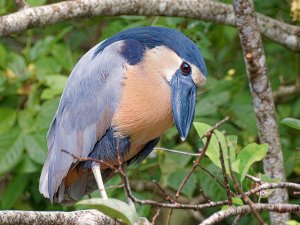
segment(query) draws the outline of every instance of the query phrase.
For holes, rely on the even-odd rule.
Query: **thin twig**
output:
[[[155,225],[158,217],[159,216],[161,211],[161,207],[158,207],[155,214],[152,219],[152,225]]]
[[[226,117],[217,123],[207,131],[205,135],[201,137],[202,140],[205,136],[206,137],[216,129],[223,124],[229,120],[229,116]]]
[[[194,163],[192,167],[187,174],[180,185],[176,193],[175,198],[178,198],[180,194],[181,191],[188,180],[189,179],[196,168],[200,163],[201,160],[204,156],[210,142],[212,134],[211,131],[208,136],[207,139],[206,143],[203,149],[197,159]]]
[[[71,156],[75,159],[79,161],[77,162],[90,161],[97,162],[102,164],[113,170],[115,172],[117,172],[117,168],[109,163],[103,160],[89,157],[79,157],[63,149],[61,149],[61,151]]]
[[[170,195],[166,192],[166,191],[158,182],[154,181],[153,181],[154,183],[163,194],[164,195],[166,200],[172,202],[170,203],[175,203],[175,199]]]
[[[62,149],[62,151],[70,155],[79,161],[88,161],[92,160],[103,164],[119,173],[124,183],[124,189],[128,198],[132,200],[135,203],[143,205],[150,205],[155,206],[160,208],[181,209],[192,209],[197,210],[210,207],[214,207],[228,204],[229,200],[216,202],[211,202],[204,204],[184,204],[174,201],[174,203],[163,203],[150,200],[142,200],[138,199],[132,195],[128,178],[126,174],[121,166],[116,167],[102,160],[98,160],[93,158],[81,158],[74,155]],[[269,189],[289,187],[295,189],[300,190],[300,185],[292,183],[282,182],[277,184],[269,183],[265,183],[256,188],[253,189],[245,193],[241,193],[244,200],[245,196],[249,199],[247,195],[250,195],[265,189]],[[286,204],[289,208],[284,207],[280,209],[283,212],[293,212],[295,209],[293,205]],[[256,212],[258,211],[253,211],[252,206],[256,210],[257,204],[250,204],[245,200],[244,201],[250,205],[245,207],[250,207],[252,213]],[[118,163],[122,165],[122,160],[118,156]],[[211,138],[212,134],[208,135],[206,145],[209,141],[209,136]],[[232,176],[233,171],[230,166],[229,168]],[[278,211],[279,209],[273,209],[273,211]],[[230,157],[228,157],[229,163],[230,165]],[[249,208],[243,208],[243,210],[247,210]],[[261,212],[261,209],[257,210]],[[230,212],[234,214],[236,212]],[[238,182],[235,180],[236,184]],[[162,187],[158,186],[162,189]],[[214,131],[209,131],[212,132]],[[232,214],[227,214],[230,215]]]
[[[284,86],[279,86],[279,88],[275,91],[273,93],[273,97],[275,102],[277,103],[281,101],[282,99],[287,98],[291,96],[296,96],[296,97],[300,95],[300,78],[298,77],[294,85]]]
[[[293,183],[289,182],[279,182],[277,183],[264,183],[257,187],[249,191],[245,192],[246,195],[249,196],[255,193],[262,191],[262,190],[275,189],[291,188],[293,189],[300,190],[300,184]]]
[[[175,202],[179,196],[181,191],[186,183],[193,173],[194,171],[200,163],[201,159],[203,158],[208,147],[213,133],[216,128],[217,130],[217,128],[228,120],[230,120],[229,119],[228,115],[227,117],[217,123],[205,133],[205,135],[201,137],[202,140],[205,136],[206,138],[206,142],[203,148],[198,157],[194,163],[192,167],[187,174],[181,183],[176,193],[175,198]],[[173,211],[172,208],[169,212],[166,225],[169,225]]]
[[[235,219],[233,221],[232,225],[237,225],[237,224],[241,217],[241,214],[240,214],[238,215],[237,215]]]
[[[255,182],[257,183],[261,183],[260,184],[264,182],[259,178],[252,176],[248,174],[246,174],[246,178],[250,179]]]
[[[201,154],[199,153],[191,153],[177,150],[164,148],[162,147],[155,147],[154,150],[161,150],[173,153],[185,155],[190,156],[198,156]],[[200,153],[202,150],[199,150]]]
[[[111,185],[104,188],[106,189],[111,189],[124,188],[124,184],[119,184],[121,185]]]
[[[223,156],[223,153],[221,144],[216,134],[215,136],[218,142],[219,148],[219,159],[221,164],[222,172],[224,180],[224,184],[226,192],[226,193],[228,200],[229,203],[227,204],[230,206],[232,206],[232,197],[230,187],[228,181],[228,179],[226,171],[225,164]]]
[[[176,202],[174,203],[164,203],[151,200],[141,200],[132,195],[130,187],[128,178],[127,176],[122,169],[121,167],[117,168],[106,162],[105,161],[92,158],[81,158],[74,155],[65,150],[61,150],[64,152],[70,155],[75,159],[79,161],[93,161],[97,162],[102,163],[118,173],[125,178],[124,181],[124,187],[126,192],[127,190],[129,194],[128,196],[136,203],[142,205],[149,205],[163,208],[180,209],[189,209],[198,210],[206,208],[221,206],[228,204],[228,200],[213,202],[215,201],[211,201],[207,203],[201,204],[184,204]],[[285,188],[292,188],[298,190],[300,190],[300,184],[291,183],[287,182],[281,182],[277,183],[265,183],[249,191],[244,193],[246,195],[251,195],[261,191],[262,190],[272,189]],[[240,195],[236,197],[241,197],[241,195]]]
[[[205,208],[218,206],[227,204],[227,201],[211,202],[210,203],[197,205],[198,204],[182,204],[177,202],[173,203],[163,203],[151,200],[141,200],[132,195],[132,194],[128,178],[127,176],[121,168],[118,168],[118,172],[124,179],[124,186],[129,198],[134,202],[143,205],[150,205],[158,207],[176,209],[196,209],[194,210]]]
[[[203,167],[204,166],[199,165],[199,168],[205,172],[215,180],[219,185],[225,189],[226,189],[226,188],[222,182],[221,184],[221,181],[209,171]]]
[[[210,142],[213,130],[212,130],[208,132],[207,133],[207,140],[203,149],[197,159],[194,163],[192,167],[187,174],[180,185],[177,191],[175,196],[175,200],[177,200],[181,191],[186,183],[193,173],[196,168],[200,163],[201,160],[204,156],[207,148]],[[169,225],[173,211],[174,210],[170,209],[168,216],[166,225]]]
[[[258,212],[256,210],[253,205],[255,204],[251,201],[251,200],[244,192],[240,187],[238,182],[236,178],[232,169],[231,165],[230,152],[228,147],[227,150],[227,155],[228,165],[230,173],[231,178],[233,182],[235,188],[241,195],[244,202],[249,205],[249,206],[252,211],[252,212],[260,224],[266,225],[266,224],[260,216]],[[222,147],[221,145],[220,147]]]
[[[196,168],[200,163],[201,159],[203,158],[208,147],[213,133],[215,129],[216,129],[221,125],[226,122],[229,118],[230,117],[227,117],[217,123],[211,128],[207,131],[205,135],[202,137],[201,138],[202,140],[205,136],[207,139],[205,145],[202,150],[189,172],[188,172],[186,176],[179,187],[176,193],[175,198],[178,198],[180,193],[187,181],[190,177]]]
[[[206,203],[211,202],[209,198],[205,195],[203,190],[198,182],[196,184],[196,188],[197,188],[201,196],[204,198],[205,202],[208,202]]]

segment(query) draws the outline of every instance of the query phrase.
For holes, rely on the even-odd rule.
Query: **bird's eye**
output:
[[[191,71],[191,68],[189,64],[185,62],[183,62],[180,67],[181,71],[183,74],[184,75],[189,75]]]

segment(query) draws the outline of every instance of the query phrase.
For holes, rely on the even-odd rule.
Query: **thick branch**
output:
[[[266,60],[258,27],[257,20],[252,0],[233,0],[233,4],[236,15],[236,21],[243,50],[244,56],[254,108],[256,116],[256,120],[260,142],[269,144],[269,149],[264,161],[264,171],[272,177],[276,177],[281,179],[281,181],[285,181],[285,175],[282,151],[280,141],[276,119],[274,101],[267,71]],[[287,190],[276,189],[268,199],[270,203],[286,203],[288,199]],[[288,214],[283,215],[277,214],[271,214],[271,218],[272,224],[285,224],[288,219]]]
[[[50,211],[49,212],[45,211],[16,211],[11,210],[7,211],[0,211],[0,224],[11,225],[45,225],[43,224],[52,225],[66,225],[64,224],[73,225],[86,225],[88,220],[88,225],[116,225],[120,223],[96,210],[83,210],[70,212]]]
[[[20,32],[30,28],[44,26],[52,24],[69,19],[82,17],[103,16],[132,15],[167,16],[180,16],[188,18],[194,18],[216,23],[235,26],[235,17],[233,9],[231,5],[221,3],[209,0],[180,0],[176,1],[170,0],[154,0],[150,1],[146,0],[75,0],[73,1],[65,1],[45,6],[29,8],[10,14],[6,16],[0,17],[0,36],[8,35],[14,33]],[[263,34],[270,39],[292,50],[300,52],[300,28],[281,22],[260,14],[257,14],[260,29]]]
[[[199,225],[211,225],[219,222],[228,217],[238,215],[243,215],[247,214],[252,213],[250,206],[241,206],[237,207],[232,207],[226,210],[220,211],[219,211],[208,218]],[[259,212],[265,211],[269,211],[281,213],[288,213],[286,212],[295,213],[299,213],[300,211],[300,207],[299,205],[287,204],[253,204],[254,209]]]

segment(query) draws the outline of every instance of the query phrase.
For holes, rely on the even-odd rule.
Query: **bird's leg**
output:
[[[93,162],[92,169],[93,173],[99,190],[100,194],[103,199],[108,199],[104,186],[103,180],[102,179],[100,167],[100,163],[96,163],[98,162],[94,163]]]

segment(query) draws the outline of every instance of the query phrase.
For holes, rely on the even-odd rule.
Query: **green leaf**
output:
[[[170,173],[176,171],[181,170],[188,164],[191,159],[191,156],[186,156],[178,157],[178,154],[176,154],[169,152],[161,150],[155,150],[158,152],[159,156],[159,161],[160,169],[161,169],[163,173]],[[188,142],[184,142],[174,147],[174,150],[179,150],[187,152],[193,152],[192,147]]]
[[[226,136],[227,144],[228,148],[229,146],[229,150],[230,154],[232,154],[235,156],[231,158],[231,160],[235,160],[236,155],[236,151],[235,149],[237,145],[238,137],[234,135],[228,135]],[[226,161],[226,158],[223,159]]]
[[[218,108],[230,99],[230,93],[227,91],[223,91],[223,92],[211,94],[202,99],[200,103],[196,105],[196,113],[195,111],[196,116],[209,116],[209,115],[217,113],[218,109]]]
[[[58,45],[54,45],[51,51],[51,52],[55,58],[57,62],[58,63],[65,69],[69,72],[71,71],[74,65],[72,61],[72,58],[70,50],[67,45],[57,44]]]
[[[77,203],[76,204],[76,205],[85,206],[96,209],[114,219],[118,219],[125,223],[129,225],[133,225],[139,221],[139,217],[134,208],[130,206],[126,203],[116,199],[106,199],[106,200],[99,198],[95,198],[93,199],[83,200]]]
[[[249,93],[245,92],[241,92],[234,95],[233,96],[232,102],[230,103],[230,107],[232,111],[234,119],[233,122],[238,126],[246,130],[251,133],[256,135],[257,131],[256,125],[255,120],[255,116],[252,105],[248,103],[251,102],[251,96]]]
[[[178,171],[171,173],[168,177],[168,186],[174,189],[175,190],[177,190],[188,172],[187,170],[180,170],[182,171]],[[188,179],[181,192],[182,193],[187,196],[190,197],[192,197],[197,183],[197,178],[195,174],[192,174],[189,179]]]
[[[287,225],[300,225],[300,222],[298,222],[295,220],[289,220],[287,223]]]
[[[225,205],[223,206],[222,206],[221,210],[224,211],[228,209],[229,209],[229,205]]]
[[[37,116],[35,121],[34,128],[37,130],[44,130],[48,129],[51,122],[57,109],[59,102],[59,98],[54,98],[56,99],[49,100],[44,103],[41,105],[41,109]]]
[[[63,91],[67,81],[67,77],[62,75],[52,75],[44,78],[44,82],[43,83],[49,87],[51,87],[44,90],[41,96],[42,99],[52,99],[56,96],[61,94]]]
[[[23,56],[20,55],[13,52],[10,52],[9,55],[9,59],[8,68],[11,68],[14,72],[17,77],[22,79],[26,78],[25,74],[26,68],[26,62]]]
[[[218,201],[222,200],[227,197],[225,189],[214,179],[223,180],[223,175],[221,169],[219,168],[214,164],[207,158],[203,158],[201,162],[201,166],[203,167],[212,174],[215,176],[213,177],[212,177],[207,173],[204,171],[199,169],[194,172],[197,176],[197,180],[202,189],[203,192],[207,198],[213,201]]]
[[[276,183],[280,182],[281,179],[279,177],[275,178],[271,178],[269,175],[265,174],[263,174],[259,173],[259,177],[263,182],[270,183]],[[268,190],[263,190],[258,193],[260,198],[267,198],[275,191],[271,189],[266,189]]]
[[[22,132],[27,132],[31,130],[32,126],[33,122],[34,124],[34,119],[31,113],[27,110],[22,110],[18,112],[17,120],[18,122],[18,126],[24,131]]]
[[[300,130],[300,120],[292,118],[286,118],[282,120],[281,123],[295,129]]]
[[[7,56],[6,50],[2,44],[0,44],[0,66],[4,68],[5,68],[6,64],[6,54]]]
[[[30,159],[37,163],[42,165],[45,161],[47,154],[46,137],[46,133],[44,132],[37,132],[39,133],[34,133],[26,135],[23,136],[24,144],[29,157],[30,157]]]
[[[22,196],[27,185],[29,180],[29,176],[25,174],[21,173],[13,177],[13,179],[6,188],[2,196],[1,201],[1,208],[4,209],[11,209],[11,208],[17,200],[18,198]]]
[[[191,160],[191,156],[182,156],[178,157],[178,154],[176,154],[160,150],[157,151],[159,158],[158,156],[159,161],[158,161],[161,172],[161,182],[164,187],[168,184],[168,178],[171,173],[183,170],[188,164]],[[174,149],[189,152],[193,152],[192,148],[193,147],[187,143],[189,142],[184,142],[174,147]]]
[[[44,78],[44,82],[43,83],[49,87],[58,89],[62,91],[64,88],[66,84],[68,77],[67,77],[63,75],[58,74],[56,75],[51,75]]]
[[[237,197],[233,197],[232,200],[232,201],[234,205],[243,206],[244,204],[242,200],[243,199],[241,199]]]
[[[15,110],[11,108],[5,107],[1,107],[0,110],[0,134],[8,131],[14,124],[16,120],[16,110]]]
[[[235,150],[233,146],[234,143],[236,138],[232,137],[229,138],[230,143],[227,143],[224,134],[217,130],[216,129],[214,133],[212,136],[208,147],[205,154],[206,154],[213,163],[221,169],[221,165],[219,157],[219,142],[220,142],[223,153],[223,158],[225,163],[225,167],[228,174],[229,173],[229,169],[228,165],[227,158],[228,153],[227,144],[229,145],[229,151],[231,162],[235,161],[236,153],[235,155]],[[200,137],[201,137],[206,134],[206,132],[212,127],[208,125],[207,124],[198,122],[194,122],[194,126]]]
[[[26,0],[29,5],[32,6],[39,6],[43,5],[48,1],[46,0]]]
[[[268,150],[268,144],[260,144],[252,143],[243,148],[238,154],[236,162],[237,162],[238,166],[233,167],[237,169],[238,169],[238,173],[241,175],[240,180],[241,182],[245,177],[252,164],[263,159],[265,157]]]
[[[237,206],[242,206],[245,204],[243,202],[240,198],[234,197],[232,199],[233,204]],[[230,206],[229,205],[225,205],[223,206],[222,206],[221,210],[224,211],[230,208]]]
[[[35,75],[38,81],[44,82],[45,78],[46,78],[50,75],[54,74],[58,74],[61,72],[62,68],[60,64],[58,64],[55,58],[51,56],[47,56],[39,58],[38,58],[35,64],[34,63],[36,72]]]
[[[19,130],[15,129],[15,130],[8,131],[7,133],[1,135],[0,138],[0,174],[3,174],[8,171],[12,168],[17,164],[18,164],[21,159],[23,151],[23,145],[21,135]]]
[[[41,99],[46,100],[50,100],[54,98],[62,93],[62,91],[54,88],[48,88],[44,89],[41,95]]]
[[[30,50],[29,55],[31,61],[34,61],[41,57],[43,57],[47,55],[51,50],[56,40],[55,39],[53,36],[46,36],[45,38],[38,41],[35,44]]]
[[[280,182],[281,179],[279,177],[275,178],[271,178],[268,174],[263,174],[259,173],[259,177],[263,182],[270,183],[276,183]]]
[[[17,172],[24,174],[27,173],[31,173],[40,172],[40,166],[39,166],[35,163],[25,154],[22,157],[22,161],[15,167],[14,171]]]

